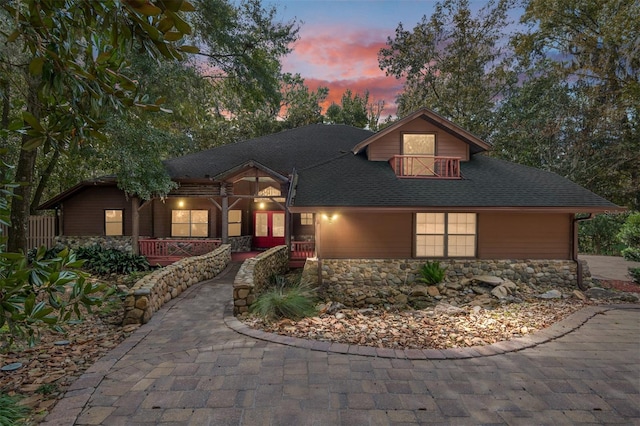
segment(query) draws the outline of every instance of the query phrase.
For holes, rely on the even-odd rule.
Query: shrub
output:
[[[6,395],[0,393],[0,426],[6,426],[26,424],[25,419],[26,420],[30,412],[28,408],[19,404],[18,398]]]
[[[629,273],[635,283],[640,284],[640,268],[629,268]]]
[[[622,250],[622,254],[625,259],[632,261],[640,261],[640,212],[637,212],[630,215],[629,216],[618,234],[619,240],[627,246]]]
[[[124,252],[116,249],[106,249],[98,245],[93,246],[77,248],[77,254],[78,258],[85,260],[84,266],[93,273],[100,275],[108,275],[113,273],[122,274],[129,274],[135,272],[149,270],[150,266],[146,257]]]
[[[317,312],[315,306],[315,290],[307,283],[301,281],[291,282],[281,275],[271,279],[271,286],[262,294],[261,294],[251,306],[251,311],[268,320],[287,318],[297,320],[309,316],[314,316]]]
[[[432,262],[428,262],[424,265],[420,271],[421,277],[417,280],[424,283],[430,285],[436,285],[442,282],[444,279],[447,267],[443,268],[437,260]]]
[[[579,233],[579,249],[580,253],[615,256],[619,256],[624,246],[616,236],[629,216],[628,212],[623,213],[610,213],[598,215],[591,220],[579,222],[578,235]]]

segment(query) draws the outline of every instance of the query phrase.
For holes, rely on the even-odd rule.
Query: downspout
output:
[[[593,213],[589,213],[589,215],[585,217],[579,217],[575,216],[572,220],[572,232],[573,236],[572,251],[572,261],[576,262],[577,270],[577,283],[580,290],[587,290],[584,285],[583,280],[583,268],[582,264],[578,259],[578,222],[590,220],[593,218]]]

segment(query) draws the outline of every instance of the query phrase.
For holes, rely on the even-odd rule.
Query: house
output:
[[[58,210],[60,235],[68,240],[86,238],[112,240],[128,239],[153,261],[172,260],[198,249],[209,250],[208,244],[231,243],[234,251],[258,250],[284,244],[291,246],[292,259],[302,265],[307,258],[315,258],[324,277],[333,279],[354,273],[347,271],[354,261],[363,260],[374,267],[360,266],[357,279],[371,283],[398,277],[398,271],[429,259],[441,259],[460,265],[461,274],[466,274],[464,265],[473,263],[472,268],[509,269],[519,261],[528,262],[536,275],[549,273],[542,270],[551,259],[559,264],[567,281],[580,282],[582,275],[577,257],[577,222],[592,214],[623,209],[556,174],[486,156],[490,145],[430,110],[419,110],[377,133],[342,125],[310,125],[165,161],[166,171],[179,186],[165,198],[142,202],[119,191],[113,178],[84,182],[44,203],[40,208]],[[393,259],[407,262],[392,262],[392,272],[380,272],[380,264]]]

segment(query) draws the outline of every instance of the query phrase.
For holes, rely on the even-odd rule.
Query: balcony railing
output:
[[[315,256],[315,242],[311,241],[291,241],[291,254],[290,258],[293,260],[305,260]]]
[[[221,239],[141,239],[139,242],[139,250],[140,254],[146,257],[151,265],[167,265],[186,257],[202,255],[214,250],[221,245]]]
[[[388,161],[397,176],[403,178],[427,178],[456,179],[460,179],[460,158],[456,157],[447,157],[424,155],[395,155]]]

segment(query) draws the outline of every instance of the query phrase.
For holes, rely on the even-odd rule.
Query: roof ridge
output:
[[[347,151],[329,159],[313,164],[304,168],[299,169],[298,171],[303,171],[318,167],[331,162],[352,153],[351,151]]]

